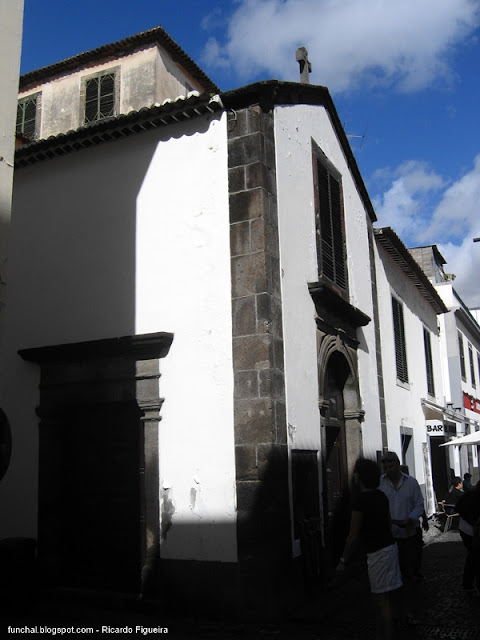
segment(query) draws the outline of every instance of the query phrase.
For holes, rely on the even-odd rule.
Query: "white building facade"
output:
[[[410,249],[411,254],[420,265],[431,281],[449,312],[439,317],[441,362],[444,387],[446,409],[441,432],[437,432],[435,440],[438,445],[438,473],[442,466],[446,469],[442,483],[444,495],[437,496],[444,498],[454,476],[462,477],[467,472],[471,473],[475,483],[479,478],[478,445],[469,445],[441,447],[442,444],[460,436],[478,431],[480,423],[479,383],[480,367],[480,328],[474,311],[470,311],[456,291],[453,284],[454,277],[444,271],[445,260],[435,245]]]
[[[17,151],[8,360],[13,374],[5,384],[5,407],[17,443],[3,485],[0,508],[13,516],[0,522],[0,536],[29,536],[38,540],[39,558],[52,580],[65,585],[141,592],[160,588],[179,607],[186,594],[205,603],[214,596],[220,607],[240,606],[247,616],[265,607],[285,606],[286,582],[299,595],[293,575],[307,565],[316,579],[325,580],[335,565],[346,533],[345,506],[352,467],[358,455],[378,456],[384,448],[378,384],[379,340],[370,275],[375,214],[333,104],[326,88],[271,81],[212,97],[195,93],[155,106],[97,120],[45,140],[37,139]],[[241,603],[226,589],[219,595],[218,583],[240,586]],[[48,88],[40,84],[43,123]],[[80,101],[82,72],[72,71]],[[326,553],[312,553],[311,540]],[[203,588],[199,598],[195,586],[201,579]]]
[[[430,282],[393,230],[389,228],[375,230],[377,246],[376,272],[382,348],[382,359],[388,441],[388,448],[396,452],[402,463],[408,466],[409,472],[418,480],[424,496],[426,513],[430,515],[436,511],[435,493],[439,488],[436,470],[437,434],[443,433],[445,406],[439,335],[439,320],[447,310]]]

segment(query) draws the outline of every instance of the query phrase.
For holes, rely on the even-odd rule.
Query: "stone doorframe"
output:
[[[321,428],[325,426],[324,412],[328,406],[328,400],[325,396],[326,374],[329,359],[335,353],[342,354],[350,370],[343,389],[345,432],[345,437],[348,475],[350,479],[355,462],[362,453],[362,435],[361,426],[364,416],[364,411],[361,407],[361,400],[358,381],[357,350],[345,343],[339,335],[328,334],[317,328],[317,363],[318,369],[319,403],[321,418]]]
[[[36,411],[41,421],[48,420],[49,415],[65,402],[86,406],[101,398],[108,401],[129,400],[135,401],[139,409],[144,430],[144,468],[140,471],[143,477],[144,519],[145,538],[143,542],[144,556],[140,579],[141,594],[156,586],[159,555],[160,533],[159,504],[158,500],[159,488],[158,429],[161,418],[160,412],[163,401],[159,394],[159,360],[168,354],[173,338],[173,333],[155,333],[49,346],[20,350],[19,354],[24,360],[36,363],[40,366],[40,404]]]

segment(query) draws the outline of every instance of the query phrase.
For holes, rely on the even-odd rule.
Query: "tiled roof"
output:
[[[20,77],[19,90],[23,91],[58,76],[75,70],[84,65],[97,61],[101,61],[105,59],[116,58],[130,53],[134,50],[145,45],[156,44],[160,45],[168,52],[172,59],[203,85],[204,90],[210,93],[219,93],[219,89],[215,84],[167,33],[161,26],[134,35],[110,44],[104,45],[53,64],[27,73]]]
[[[374,233],[377,243],[381,246],[396,265],[406,276],[413,284],[426,301],[430,304],[437,314],[449,312],[448,310],[432,284],[406,247],[394,231],[389,227],[374,229]]]
[[[175,100],[166,100],[161,104],[156,104],[149,108],[145,108],[85,125],[76,130],[32,142],[17,149],[15,156],[15,167],[19,168],[31,165],[39,161],[62,156],[80,149],[89,147],[174,123],[187,121],[199,116],[224,110],[222,102],[218,95],[211,97],[205,93],[192,92],[186,97],[180,97]]]

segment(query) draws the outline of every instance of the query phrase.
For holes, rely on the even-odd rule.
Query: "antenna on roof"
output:
[[[347,136],[347,138],[358,138],[362,140],[360,147],[360,149],[362,148],[364,139],[365,139],[367,130],[368,128],[368,122],[362,135],[356,134],[346,134]]]

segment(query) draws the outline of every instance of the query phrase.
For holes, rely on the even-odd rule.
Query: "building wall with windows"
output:
[[[20,78],[19,104],[17,114],[17,130],[30,139],[40,139],[74,130],[90,122],[124,114],[183,96],[194,90],[216,92],[217,88],[214,84],[161,28],[157,28],[73,57],[45,68],[27,73]],[[96,110],[92,94],[95,90],[94,84],[98,89],[98,106]]]
[[[409,250],[416,260],[428,275],[448,310],[445,314],[439,317],[441,362],[443,375],[446,410],[444,418],[445,432],[441,438],[442,442],[450,440],[456,436],[468,434],[480,430],[480,394],[479,390],[480,360],[480,327],[478,323],[478,309],[470,311],[453,286],[454,277],[444,271],[445,260],[435,245],[414,248]],[[479,448],[474,444],[442,448],[447,470],[445,484],[449,483],[453,475],[462,476],[466,472],[471,472],[475,481],[479,479]]]
[[[60,456],[62,427],[74,424],[71,437],[82,434],[76,415],[96,411],[125,400],[142,411],[142,426],[153,431],[145,457],[151,507],[147,503],[148,544],[161,557],[162,584],[179,584],[182,603],[187,592],[194,598],[199,577],[204,598],[218,590],[218,581],[243,584],[242,599],[249,611],[289,596],[285,586],[294,560],[299,577],[311,559],[320,578],[335,566],[345,538],[346,503],[352,466],[359,455],[375,456],[382,448],[373,295],[370,264],[373,210],[330,96],[325,88],[270,81],[209,98],[201,95],[91,124],[67,135],[34,142],[17,151],[15,254],[9,356],[15,371],[10,380],[8,413],[14,417],[18,448],[8,470],[1,499],[2,511],[12,513],[20,495],[24,512],[1,523],[3,535],[35,535],[38,528],[42,548],[64,562],[54,538],[65,527],[51,507],[52,495],[67,483],[56,482],[58,470],[47,462],[73,455],[69,447]],[[132,344],[135,353],[163,340],[166,332],[172,341],[165,358],[131,363],[122,351],[122,377],[108,355]],[[92,545],[98,552],[102,529],[99,524]],[[75,484],[67,464],[58,473]],[[83,435],[77,446],[95,452]],[[311,540],[318,542],[318,553],[309,557]],[[108,490],[96,491],[109,504]],[[31,328],[31,308],[37,320]]]
[[[74,130],[90,121],[117,115],[142,108],[187,94],[189,90],[197,89],[200,87],[179,70],[168,58],[167,54],[156,46],[152,45],[126,56],[59,75],[44,83],[30,86],[19,93],[19,105],[35,103],[35,130],[34,137],[41,139],[63,132]],[[113,76],[113,100],[108,110],[98,117],[85,118],[86,83],[106,75]],[[32,127],[30,114],[27,135]]]
[[[338,258],[346,267],[345,297],[350,303],[372,318],[373,314],[368,241],[369,218],[326,110],[311,106],[285,107],[276,109],[276,128],[279,200],[282,289],[285,302],[284,325],[288,407],[287,412],[292,446],[303,448],[320,448],[321,437],[318,402],[319,386],[317,351],[317,327],[314,321],[316,310],[307,284],[318,282],[321,274],[318,258],[317,237],[322,231],[316,226],[315,211],[315,189],[314,178],[316,158],[312,157],[318,149],[336,172],[340,185],[340,194],[343,219],[337,220],[335,231],[340,253]],[[361,345],[358,351],[358,380],[365,420],[362,426],[363,453],[374,456],[376,450],[381,449],[378,389],[368,381],[378,378],[373,349],[364,349],[365,344],[374,345],[374,332],[373,321],[357,330]],[[295,154],[284,154],[283,149],[293,147],[297,150]],[[331,285],[339,290],[339,283]]]
[[[475,317],[468,309],[451,282],[439,282],[435,287],[449,310],[441,322],[441,344],[446,383],[446,400],[456,414],[455,430],[451,435],[464,435],[480,430],[480,327]],[[459,447],[449,447],[449,464],[453,474],[462,476],[467,471],[473,474],[474,480],[479,479],[479,449],[477,445],[463,445]]]
[[[443,424],[445,405],[441,361],[438,320],[446,310],[431,284],[393,231],[387,228],[376,230],[377,251],[376,262],[382,357],[388,437],[388,448],[396,452],[402,463],[408,465],[410,473],[418,480],[424,495],[427,511],[430,515],[435,510],[433,473],[429,429],[435,420]]]

